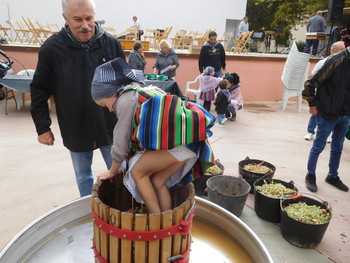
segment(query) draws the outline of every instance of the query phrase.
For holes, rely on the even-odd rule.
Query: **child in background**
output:
[[[229,91],[227,90],[227,86],[228,84],[226,80],[221,80],[219,83],[219,90],[217,94],[216,93],[216,98],[214,104],[215,106],[216,104],[215,110],[217,113],[218,119],[218,123],[215,125],[220,127],[224,126],[222,125],[227,119],[225,118],[225,114],[227,110],[227,108],[231,100]]]
[[[239,111],[243,106],[243,98],[240,91],[240,78],[238,74],[237,73],[233,73],[231,74],[225,77],[225,78],[228,83],[228,84],[227,88],[230,94],[231,98],[230,104],[227,109],[226,116],[230,121],[235,121],[236,119],[238,109]]]
[[[215,89],[218,85],[221,79],[222,78],[217,78],[213,76],[215,73],[214,68],[210,66],[209,66],[204,69],[203,75],[199,76],[201,90],[200,97],[200,99],[204,101],[203,103],[203,107],[209,112],[211,107],[211,102],[215,100]]]

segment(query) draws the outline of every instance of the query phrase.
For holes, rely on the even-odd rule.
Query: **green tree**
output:
[[[281,44],[288,45],[291,35],[290,33],[292,28],[299,24],[307,23],[308,19],[312,16],[319,10],[328,10],[329,0],[247,0],[247,14],[249,18],[250,28],[255,31],[261,31],[265,28],[270,29],[274,29],[278,27],[282,28],[285,34],[281,36],[276,37],[277,44]],[[350,0],[345,0],[345,7],[350,7]]]

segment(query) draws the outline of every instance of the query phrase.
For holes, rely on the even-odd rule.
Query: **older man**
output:
[[[91,97],[91,84],[94,73],[96,67],[117,57],[125,57],[122,47],[118,40],[106,32],[95,20],[95,5],[93,0],[62,0],[63,14],[66,23],[62,30],[45,41],[40,50],[38,63],[31,87],[31,113],[35,124],[39,142],[45,145],[53,145],[55,138],[50,128],[51,122],[47,100],[53,94],[55,101],[58,121],[64,146],[70,151],[79,191],[81,196],[90,195],[93,184],[93,178],[91,167],[94,150],[99,148],[109,169],[112,162],[110,153],[111,149],[113,129],[117,121],[115,115],[96,105]]]
[[[309,154],[307,169],[307,174],[305,178],[306,187],[310,191],[317,192],[316,175],[316,168],[319,155],[324,149],[329,135],[333,130],[329,163],[329,170],[325,181],[342,191],[348,192],[349,188],[341,181],[338,175],[338,171],[345,137],[349,124],[350,116],[350,106],[349,102],[350,96],[350,77],[349,73],[350,65],[350,57],[349,50],[346,49],[328,58],[320,69],[309,77],[305,84],[305,88],[302,94],[309,104],[311,114],[316,115],[317,125],[317,131],[316,136]]]

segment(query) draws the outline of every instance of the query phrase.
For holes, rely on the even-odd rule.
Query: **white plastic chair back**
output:
[[[193,94],[195,95],[196,101],[198,104],[200,100],[200,98],[199,100],[201,90],[200,85],[199,76],[201,75],[197,76],[195,80],[194,81],[190,81],[186,82],[185,96],[187,96],[188,93]],[[194,84],[196,84],[198,85],[198,89],[191,89],[190,86]]]

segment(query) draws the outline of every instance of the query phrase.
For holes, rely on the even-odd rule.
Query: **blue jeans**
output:
[[[221,79],[222,75],[222,70],[221,69],[217,71],[216,71],[214,75],[212,76],[216,77],[220,77]]]
[[[225,117],[225,114],[217,114],[218,116],[218,122],[221,126],[222,125],[222,121]]]
[[[315,134],[316,124],[317,126],[317,121],[316,116],[318,115],[311,115],[308,125],[307,130],[307,132],[311,134]]]
[[[83,152],[74,152],[70,151],[72,161],[75,173],[77,183],[81,197],[92,194],[91,192],[94,181],[91,168],[93,157],[93,151]],[[108,169],[112,166],[111,150],[111,146],[105,146],[99,148]],[[124,169],[126,165],[125,166],[125,161],[120,169]]]
[[[236,111],[234,107],[232,106],[228,106],[227,109],[227,111],[233,113],[231,114],[236,114]],[[243,107],[241,106],[239,106],[238,109],[239,110]]]
[[[329,162],[329,169],[328,176],[333,177],[338,176],[338,170],[346,132],[349,125],[350,116],[339,116],[336,121],[332,122],[327,120],[319,114],[316,116],[317,122],[317,128],[316,137],[314,141],[311,149],[309,155],[307,167],[307,175],[316,175],[316,168],[319,155],[324,149],[326,144],[326,141],[331,132],[333,131],[331,146]]]
[[[307,39],[306,42],[306,48],[305,53],[306,53],[310,54],[311,48],[312,46],[312,55],[317,55],[318,48],[319,44],[319,40],[313,39]]]

